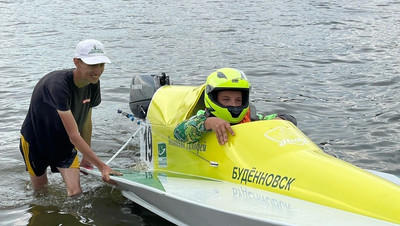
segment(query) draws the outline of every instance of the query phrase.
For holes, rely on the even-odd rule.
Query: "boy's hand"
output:
[[[100,171],[101,171],[102,175],[102,180],[107,183],[114,185],[117,185],[117,183],[110,178],[110,175],[120,176],[123,175],[122,173],[112,170],[109,166],[104,164],[104,165]]]
[[[224,145],[227,142],[228,138],[228,132],[232,134],[230,135],[234,135],[234,133],[231,127],[230,123],[222,119],[215,117],[208,117],[205,121],[205,127],[208,131],[208,129],[212,129],[215,133],[217,137],[217,139],[220,145]]]

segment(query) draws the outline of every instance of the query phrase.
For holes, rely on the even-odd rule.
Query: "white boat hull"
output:
[[[128,171],[124,171],[124,176],[120,177],[115,176],[111,178],[118,183],[118,187],[125,197],[177,225],[303,225],[347,225],[351,226],[360,225],[398,225],[392,223],[324,206],[266,191],[222,181],[218,181],[201,178],[170,174],[147,172],[132,172],[133,178]],[[102,175],[96,170],[81,169],[85,172],[100,177]]]

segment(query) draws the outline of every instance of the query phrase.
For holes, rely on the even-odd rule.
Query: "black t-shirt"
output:
[[[71,110],[80,131],[90,109],[100,104],[101,100],[100,89],[100,81],[96,84],[90,84],[80,88],[75,85],[73,79],[73,69],[54,71],[44,76],[35,87],[32,96],[31,101],[27,115],[21,129],[21,133],[30,146],[30,152],[33,154],[37,153],[45,155],[54,160],[58,160],[63,159],[69,155],[74,146],[70,141],[67,133],[58,114],[57,110],[64,111]]]

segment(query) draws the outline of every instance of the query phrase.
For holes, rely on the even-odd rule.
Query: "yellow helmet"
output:
[[[205,105],[208,111],[215,116],[223,119],[231,123],[235,124],[240,122],[245,116],[249,108],[249,96],[251,85],[247,79],[246,75],[241,71],[236,69],[230,68],[223,68],[217,70],[209,75],[206,82],[205,94],[204,97]],[[228,90],[241,91],[242,93],[242,105],[237,107],[233,106],[223,106],[217,101],[218,91]]]

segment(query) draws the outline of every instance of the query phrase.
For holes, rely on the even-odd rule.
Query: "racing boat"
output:
[[[391,225],[400,224],[400,179],[394,175],[364,170],[325,153],[295,126],[290,122],[282,120],[257,121],[232,126],[236,136],[230,136],[226,145],[219,145],[214,134],[209,132],[196,143],[190,144],[177,141],[172,134],[177,124],[194,115],[199,110],[205,108],[203,101],[204,86],[190,86],[170,85],[168,76],[164,75],[158,76],[137,76],[133,78],[131,86],[131,100],[130,107],[133,115],[143,120],[138,130],[127,143],[137,134],[139,134],[141,156],[148,169],[139,171],[128,169],[121,170],[125,176],[111,177],[118,183],[123,195],[170,221],[180,225],[206,225],[210,224],[251,225],[267,224],[272,225]],[[82,169],[89,173],[100,176],[99,171]],[[125,144],[110,161],[123,149]]]

